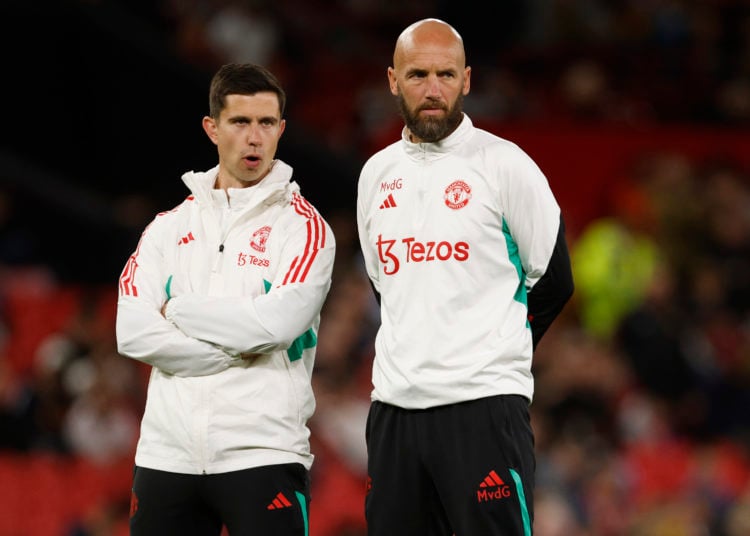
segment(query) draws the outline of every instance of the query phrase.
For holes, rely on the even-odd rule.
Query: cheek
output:
[[[400,88],[400,93],[398,94],[398,98],[407,108],[412,109],[416,107],[422,102],[424,98],[424,94],[419,88]]]
[[[240,149],[240,142],[235,138],[224,138],[219,140],[217,146],[220,153],[228,156],[234,153],[237,153]]]
[[[277,147],[278,144],[281,136],[280,132],[277,131],[273,133],[268,135],[265,140],[265,143],[267,147],[273,148]]]
[[[240,134],[236,132],[230,132],[224,131],[217,134],[216,143],[219,147],[230,148],[236,145],[240,142],[241,138]]]

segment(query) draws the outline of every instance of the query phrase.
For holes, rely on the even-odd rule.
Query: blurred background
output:
[[[385,79],[396,37],[406,25],[427,15],[445,19],[463,35],[473,75],[466,110],[476,124],[520,144],[544,170],[565,214],[577,292],[535,353],[536,396],[531,408],[537,440],[536,536],[745,536],[750,534],[750,3],[738,0],[505,0],[488,7],[484,1],[300,0],[4,0],[0,6],[0,47],[5,125],[0,143],[0,534],[11,536],[118,536],[126,534],[134,447],[145,396],[148,368],[117,354],[114,336],[117,277],[154,213],[174,207],[188,194],[179,175],[215,165],[216,153],[199,124],[208,110],[208,83],[217,66],[230,61],[252,61],[272,68],[289,92],[288,125],[277,155],[291,164],[303,191],[335,228],[338,250],[333,286],[323,312],[314,382],[319,405],[311,424],[314,453],[311,536],[364,536],[365,451],[364,427],[369,401],[369,378],[378,313],[359,258],[354,212],[356,181],[364,159],[399,136],[401,125]]]

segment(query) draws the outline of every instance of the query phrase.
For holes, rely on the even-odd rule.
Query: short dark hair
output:
[[[232,63],[223,65],[215,74],[210,84],[209,101],[209,115],[216,120],[225,106],[226,96],[231,94],[246,95],[253,95],[259,92],[272,92],[276,94],[279,102],[280,116],[284,116],[286,100],[286,95],[277,78],[267,69],[260,65],[245,63]]]

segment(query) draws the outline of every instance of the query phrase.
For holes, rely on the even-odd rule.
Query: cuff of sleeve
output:
[[[177,325],[175,318],[176,314],[175,309],[175,304],[178,298],[174,297],[168,301],[164,310],[164,314],[165,318],[173,324]]]

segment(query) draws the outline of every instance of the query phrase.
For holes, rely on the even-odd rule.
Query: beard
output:
[[[406,126],[413,135],[424,142],[433,143],[442,140],[454,131],[462,121],[463,115],[463,94],[459,94],[453,104],[449,107],[442,103],[436,102],[429,103],[414,110],[410,110],[400,91],[396,98],[400,114]],[[445,117],[420,117],[419,112],[427,108],[440,108],[446,112]]]

